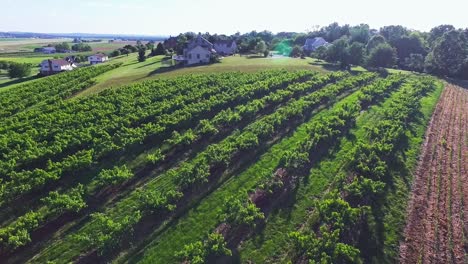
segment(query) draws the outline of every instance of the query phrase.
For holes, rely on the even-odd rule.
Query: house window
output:
[[[206,54],[206,58],[209,58],[209,54]]]
[[[192,54],[189,54],[189,59],[192,59]]]
[[[200,54],[197,54],[197,59],[200,59]]]

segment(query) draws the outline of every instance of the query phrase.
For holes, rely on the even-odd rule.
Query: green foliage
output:
[[[264,54],[263,53],[267,50],[267,46],[265,42],[265,41],[262,40],[258,42],[255,47],[255,51],[258,53]]]
[[[425,59],[423,55],[421,54],[415,54],[411,53],[409,57],[405,58],[404,65],[409,69],[413,71],[419,72],[423,72],[425,64]]]
[[[146,59],[146,48],[144,47],[139,47],[138,52],[138,61],[140,62],[144,62]]]
[[[110,218],[104,214],[100,213],[95,213],[91,214],[91,221],[100,228],[92,232],[84,232],[74,235],[73,238],[76,242],[85,244],[87,248],[97,248],[100,255],[102,255],[117,247],[121,242],[124,235],[129,235],[132,231],[132,226],[141,220],[141,213],[137,210],[133,215],[120,218],[118,220],[114,218]]]
[[[165,49],[162,43],[160,41],[157,45],[157,46],[154,52],[154,55],[165,55]]]
[[[140,201],[143,205],[146,210],[144,212],[147,214],[153,214],[162,210],[173,211],[176,207],[174,203],[184,195],[180,192],[175,190],[170,190],[164,193],[160,193],[154,190],[145,190],[139,189],[138,194]]]
[[[23,216],[19,217],[14,223],[6,227],[0,228],[0,245],[4,248],[13,250],[17,248],[25,245],[31,241],[29,231],[34,229],[38,227],[40,222],[42,221],[43,215],[35,212],[28,212]]]
[[[179,132],[175,131],[173,131],[172,136],[171,138],[166,141],[170,144],[177,145],[188,145],[195,141],[196,140],[196,136],[193,131],[192,129],[188,129],[188,130],[181,134]]]
[[[353,65],[361,65],[363,62],[365,54],[365,48],[364,44],[357,42],[353,42],[348,48],[349,59],[349,63]]]
[[[429,63],[433,63],[432,67],[434,73],[455,76],[461,75],[461,71],[466,59],[468,58],[468,41],[463,33],[459,31],[453,30],[445,33],[435,41],[435,45],[431,54],[432,57]]]
[[[369,41],[366,46],[367,52],[368,54],[374,49],[378,46],[382,44],[386,44],[386,39],[381,35],[375,35],[374,37],[373,35]]]
[[[165,156],[160,149],[157,149],[157,150],[153,152],[148,154],[147,157],[146,157],[148,161],[154,165],[155,164],[165,159]]]
[[[65,51],[70,50],[70,45],[66,42],[61,42],[63,43],[56,44],[55,47],[57,51]]]
[[[8,74],[9,77],[12,78],[23,78],[29,76],[31,73],[32,64],[23,63],[9,63]]]
[[[115,50],[111,52],[110,57],[116,57],[121,55],[121,51],[119,50]]]
[[[47,206],[56,213],[71,212],[78,212],[82,209],[86,207],[86,203],[83,198],[84,190],[84,186],[80,184],[66,193],[60,194],[56,191],[50,192],[48,197],[41,199],[45,204]]]
[[[92,51],[92,47],[90,45],[83,43],[78,43],[73,45],[72,45],[71,49],[74,51],[83,52]]]
[[[200,120],[197,130],[199,130],[201,134],[205,135],[213,135],[219,132],[219,131],[209,120],[205,119],[201,120]]]
[[[227,248],[226,243],[223,236],[220,234],[214,232],[209,234],[207,238],[203,241],[199,241],[185,245],[183,250],[175,254],[181,261],[185,261],[191,264],[201,264],[206,263],[208,259],[215,257],[224,256],[231,256],[232,252]]]
[[[369,55],[367,59],[367,65],[371,67],[393,67],[395,64],[397,59],[396,55],[396,51],[388,44],[380,44],[370,50]]]
[[[264,215],[257,206],[249,200],[242,201],[238,199],[233,197],[229,197],[226,201],[224,206],[225,212],[221,217],[222,221],[230,224],[236,226],[240,226],[244,225],[252,227],[255,226],[257,221],[264,219]]]
[[[121,166],[116,166],[112,169],[107,170],[105,169],[101,171],[97,177],[98,184],[101,186],[114,185],[120,184],[132,177],[133,177],[133,174],[125,165]]]

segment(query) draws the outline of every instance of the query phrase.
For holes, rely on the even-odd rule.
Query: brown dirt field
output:
[[[413,191],[408,210],[407,225],[405,229],[405,238],[400,245],[400,263],[468,263],[468,203],[468,145],[468,90],[452,84],[447,84],[436,107],[427,131],[413,185]]]

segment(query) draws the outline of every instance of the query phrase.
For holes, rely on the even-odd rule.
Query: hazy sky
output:
[[[109,33],[132,34],[166,35],[189,31],[198,32],[224,33],[247,32],[253,30],[259,31],[266,29],[274,32],[285,31],[307,31],[317,25],[327,25],[335,21],[341,24],[352,24],[367,23],[373,28],[378,28],[384,25],[400,24],[413,29],[428,30],[439,24],[452,24],[456,27],[463,28],[468,27],[468,0],[345,0],[269,0],[163,0],[77,0],[73,1],[55,0],[0,0],[0,31],[23,31],[53,33]]]

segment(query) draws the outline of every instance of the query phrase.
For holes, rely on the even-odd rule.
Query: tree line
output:
[[[333,23],[327,26],[315,29],[306,33],[286,32],[273,33],[269,31],[254,31],[244,34],[238,33],[231,35],[205,33],[201,35],[212,43],[222,40],[235,40],[240,54],[253,53],[261,53],[273,51],[294,57],[312,56],[340,66],[345,69],[353,65],[359,65],[371,68],[385,67],[429,73],[435,75],[462,78],[468,78],[468,29],[457,29],[451,25],[442,25],[435,27],[428,32],[413,30],[400,25],[385,26],[379,29],[372,29],[366,24],[352,26]],[[307,38],[321,37],[331,44],[328,48],[322,46],[313,52],[308,52],[302,49]],[[178,34],[176,47],[172,50],[178,54],[182,54],[185,45],[198,36],[194,31]]]

